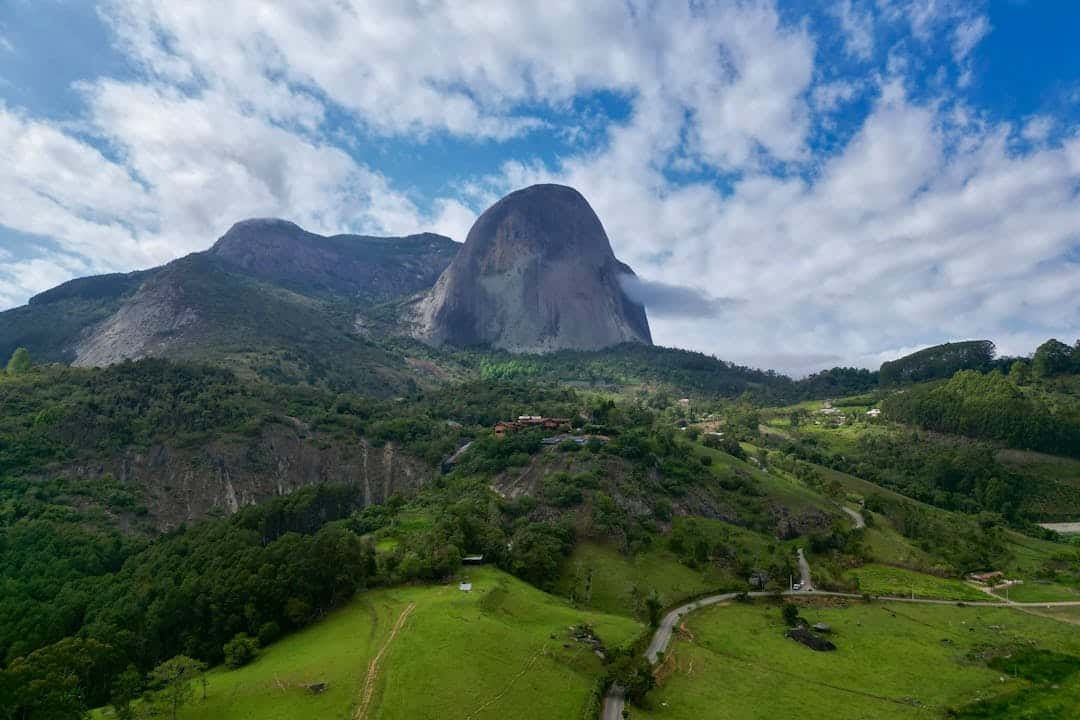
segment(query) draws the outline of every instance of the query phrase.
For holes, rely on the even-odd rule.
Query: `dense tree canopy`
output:
[[[1035,388],[1021,388],[996,371],[984,375],[974,371],[963,371],[944,383],[914,387],[903,392],[890,395],[883,400],[882,409],[888,418],[917,425],[927,429],[996,441],[1012,447],[1080,457],[1080,404],[1055,402]]]
[[[990,368],[996,352],[994,343],[988,340],[976,340],[944,344],[926,348],[896,360],[883,363],[880,369],[879,378],[881,386],[891,386],[904,383],[919,382],[950,377],[959,370],[986,370]]]

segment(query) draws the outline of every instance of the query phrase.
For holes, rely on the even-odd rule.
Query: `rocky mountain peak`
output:
[[[430,292],[416,307],[416,336],[436,344],[488,345],[516,352],[545,352],[563,349],[594,349],[629,341],[652,343],[644,308],[625,295],[618,278],[633,271],[615,258],[602,224],[584,197],[575,189],[557,184],[535,185],[507,195],[483,213],[469,231],[465,245]]]

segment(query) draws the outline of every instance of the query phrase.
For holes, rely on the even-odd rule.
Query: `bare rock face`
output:
[[[465,245],[431,290],[414,308],[414,335],[435,345],[490,346],[515,352],[541,353],[563,349],[597,349],[629,341],[651,344],[651,336],[644,308],[630,299],[621,288],[620,277],[634,272],[616,259],[600,220],[584,198],[573,188],[556,185],[536,185],[510,194],[485,211],[470,230]]]
[[[430,467],[393,446],[373,447],[362,439],[352,444],[330,443],[319,437],[310,437],[303,428],[272,424],[247,443],[217,440],[191,448],[162,443],[145,449],[129,449],[104,461],[79,463],[55,469],[52,474],[94,480],[108,476],[137,489],[155,529],[163,532],[206,517],[234,514],[241,508],[278,496],[288,495],[301,487],[320,484],[355,486],[357,506],[386,502],[394,494],[410,495],[420,489],[434,474]]]
[[[149,282],[143,285],[127,303],[76,344],[73,365],[85,367],[106,366],[124,361],[165,354],[184,332],[198,323],[198,315],[195,309],[184,304],[182,291],[171,278],[166,277],[157,282]]]

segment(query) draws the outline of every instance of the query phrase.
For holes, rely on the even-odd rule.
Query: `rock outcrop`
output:
[[[633,271],[615,258],[600,220],[581,194],[568,186],[537,185],[509,194],[483,213],[470,230],[464,246],[427,295],[414,306],[414,336],[436,345],[489,346],[516,352],[540,353],[565,349],[597,349],[629,341],[651,344],[651,336],[644,308],[626,296],[619,279]]]
[[[294,492],[301,487],[320,484],[355,486],[357,506],[384,502],[395,494],[410,495],[432,478],[435,470],[391,445],[373,447],[362,439],[354,443],[328,442],[318,436],[312,437],[298,422],[295,426],[270,424],[248,442],[214,441],[193,448],[163,443],[143,449],[130,449],[105,461],[83,462],[55,469],[50,475],[96,480],[108,476],[136,489],[154,527],[161,532],[202,518],[232,514],[242,507]]]

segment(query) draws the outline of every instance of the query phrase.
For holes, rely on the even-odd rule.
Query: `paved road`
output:
[[[865,520],[862,514],[855,510],[844,505],[839,505],[840,509],[854,521],[856,528],[865,528]]]
[[[623,688],[617,684],[613,684],[605,696],[601,716],[601,720],[622,720],[622,715],[625,705],[625,692]]]
[[[1039,523],[1040,527],[1052,530],[1064,534],[1075,534],[1080,533],[1080,522],[1065,522],[1061,523]]]
[[[657,662],[659,654],[665,651],[669,643],[673,631],[682,617],[703,607],[729,601],[735,598],[738,593],[724,593],[703,598],[683,605],[671,611],[665,615],[657,629],[646,651],[646,657],[653,665]]]
[[[801,588],[799,592],[808,592],[813,590],[811,579],[811,574],[810,567],[806,559],[802,548],[797,548],[798,561],[798,565],[800,573],[800,578]]]
[[[732,592],[705,597],[678,607],[665,615],[651,640],[646,652],[646,657],[650,663],[656,664],[660,653],[666,652],[674,629],[685,615],[702,608],[735,599],[739,593]],[[1064,601],[1035,603],[1023,602],[966,601],[959,603],[954,600],[944,600],[883,596],[876,596],[875,601],[917,604],[1013,608],[1017,609],[1063,607],[1080,607],[1080,601]],[[601,720],[621,720],[625,702],[625,691],[617,685],[613,685],[604,697]],[[863,599],[861,594],[810,590],[804,591],[781,592],[781,596],[837,597],[851,599]],[[800,570],[805,563],[804,583],[809,579],[809,567],[800,549]],[[748,592],[748,597],[776,597],[776,592]]]

